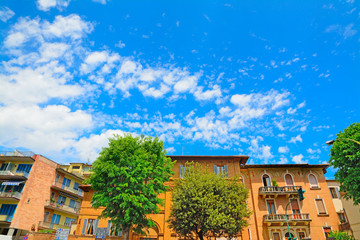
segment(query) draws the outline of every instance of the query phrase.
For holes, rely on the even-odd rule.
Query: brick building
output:
[[[250,191],[248,202],[248,207],[254,211],[249,220],[250,225],[236,239],[257,240],[276,240],[285,239],[288,235],[285,214],[285,206],[291,201],[288,208],[289,220],[291,234],[299,239],[313,239],[318,240],[325,239],[329,231],[338,229],[338,219],[326,181],[324,174],[328,165],[324,164],[315,165],[303,164],[248,165],[246,163],[249,156],[170,156],[176,163],[173,170],[175,174],[166,185],[171,186],[174,178],[181,178],[182,172],[186,163],[191,161],[199,163],[210,171],[224,172],[230,177],[239,176]],[[94,192],[89,185],[80,186],[85,192],[81,208],[75,235],[68,239],[95,239],[94,233],[100,228],[106,228],[110,234],[110,223],[105,219],[97,219],[103,209],[93,209],[90,202]],[[156,239],[161,240],[180,239],[177,235],[169,229],[166,219],[169,217],[171,204],[171,192],[166,192],[160,196],[165,202],[159,214],[149,215],[155,222],[157,227],[147,230],[147,235],[141,236],[130,232],[130,239],[137,240],[150,240]],[[297,200],[300,186],[305,192],[305,199],[301,202]]]
[[[22,239],[23,236],[30,231],[45,230],[54,231],[58,228],[70,228],[72,223],[77,221],[79,207],[84,193],[77,187],[82,183],[83,179],[80,175],[73,174],[61,168],[59,164],[43,156],[35,154],[31,152],[21,152],[16,150],[13,152],[0,152],[0,237],[10,239]]]

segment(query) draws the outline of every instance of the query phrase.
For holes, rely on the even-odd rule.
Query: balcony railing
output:
[[[3,222],[11,222],[13,218],[13,216],[11,215],[0,215],[0,221]]]
[[[349,222],[344,222],[339,224],[340,231],[345,231],[350,230],[350,226]]]
[[[75,207],[71,207],[67,205],[61,204],[58,203],[50,200],[46,200],[45,206],[49,206],[50,207],[55,208],[61,211],[61,210],[69,212],[74,214],[78,214],[79,212],[79,208]]]
[[[14,170],[15,171],[7,170],[1,170],[0,172],[0,176],[18,176],[27,178],[29,177],[29,173],[27,172],[22,172],[24,171],[17,172]]]
[[[53,185],[57,187],[72,193],[77,195],[83,197],[83,192],[81,190],[77,190],[73,188],[69,187],[66,186],[59,182],[57,182],[55,181]]]
[[[297,194],[301,186],[286,186],[282,187],[274,186],[265,186],[259,188],[259,194],[264,195],[284,195],[288,194],[289,195],[293,194]]]
[[[39,228],[54,229],[61,229],[59,228],[63,229],[63,228],[67,229],[71,227],[71,223],[64,223],[64,225],[52,223],[50,222],[46,222],[43,221],[39,222]]]
[[[34,157],[32,156],[36,154],[30,151],[21,151],[21,152],[16,150],[14,151],[0,151],[0,156],[12,156],[29,157]]]
[[[2,192],[0,193],[0,197],[11,198],[15,198],[19,200],[20,200],[20,199],[22,195],[22,193],[20,192],[15,191],[13,192]]]
[[[286,215],[284,214],[272,214],[270,215],[264,215],[264,222],[282,222],[286,221]],[[289,222],[290,221],[311,221],[310,217],[308,213],[300,213],[298,214],[287,214]]]

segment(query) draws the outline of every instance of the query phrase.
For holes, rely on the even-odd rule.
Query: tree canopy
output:
[[[96,208],[101,207],[105,207],[100,217],[108,218],[118,231],[122,229],[123,239],[128,240],[130,228],[140,233],[143,228],[155,226],[154,222],[145,215],[159,212],[158,204],[163,204],[163,200],[158,198],[159,194],[164,192],[168,189],[163,183],[169,180],[172,173],[173,163],[170,158],[166,157],[163,142],[157,138],[147,137],[134,137],[130,135],[118,136],[109,139],[109,146],[102,149],[99,156],[93,164],[94,168],[88,182],[95,191],[92,200],[92,205]]]
[[[247,207],[248,190],[244,186],[238,178],[227,179],[224,175],[217,175],[209,171],[196,163],[195,165],[187,165],[184,178],[175,181],[175,186],[172,191],[172,205],[169,220],[170,228],[180,235],[188,239],[192,239],[196,235],[202,240],[208,236],[221,236],[229,238],[235,237],[243,228],[248,225],[248,219],[251,213]]]
[[[337,135],[336,141],[333,144],[331,150],[330,165],[334,167],[337,171],[335,175],[336,180],[340,182],[340,190],[345,193],[344,197],[347,199],[352,199],[356,205],[360,203],[360,144],[348,139],[351,139],[360,142],[360,123],[354,123],[347,128],[342,132],[340,131]]]
[[[337,232],[330,232],[329,237],[334,237],[338,240],[355,240],[355,238],[347,233],[348,232],[339,232],[335,231]]]

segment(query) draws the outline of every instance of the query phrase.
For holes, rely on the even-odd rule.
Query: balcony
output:
[[[304,213],[300,214],[287,214],[288,218],[289,224],[294,225],[307,225],[309,224],[311,220],[309,214],[307,213]],[[286,224],[286,215],[284,214],[274,214],[270,215],[264,215],[264,223],[265,223],[269,226],[279,225],[283,225]]]
[[[0,179],[3,180],[27,180],[29,176],[29,173],[27,172],[17,172],[14,170],[1,170],[0,173]]]
[[[340,231],[349,231],[350,230],[350,226],[349,222],[343,222],[339,224],[339,227]]]
[[[5,200],[3,199],[10,200],[20,200],[20,199],[22,195],[22,193],[20,192],[15,191],[13,192],[1,192],[0,195],[0,199]]]
[[[46,222],[42,221],[40,222],[39,223],[38,228],[41,229],[52,229],[56,230],[57,229],[69,229],[71,227],[71,223],[65,223],[64,225],[51,223],[52,222]]]
[[[13,216],[11,215],[0,215],[0,222],[4,223],[2,222],[10,223],[11,223],[11,222],[13,218]]]
[[[290,197],[298,194],[298,189],[302,186],[287,186],[281,187],[271,186],[267,186],[265,187],[260,187],[259,190],[259,194],[264,197],[264,198],[268,196],[272,196],[276,197],[280,195],[284,195],[288,198]]]
[[[77,215],[79,214],[79,208],[73,207],[67,206],[69,205],[59,204],[55,202],[50,200],[46,200],[45,207],[48,208],[63,212],[70,214]]]
[[[65,191],[64,192],[74,196],[82,198],[84,194],[83,193],[81,190],[77,190],[73,188],[69,187],[66,186],[59,182],[57,182],[55,181],[52,186],[52,188],[59,190]]]

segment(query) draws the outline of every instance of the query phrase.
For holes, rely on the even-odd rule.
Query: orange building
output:
[[[250,240],[275,240],[286,239],[288,235],[285,213],[285,207],[290,202],[287,213],[289,217],[290,234],[300,239],[310,239],[319,240],[326,239],[327,234],[332,230],[338,230],[338,222],[336,213],[327,185],[324,174],[328,165],[324,164],[317,165],[301,164],[251,165],[246,165],[249,156],[168,156],[177,161],[173,170],[175,174],[167,184],[172,186],[172,181],[176,178],[181,178],[186,162],[198,162],[211,171],[226,173],[229,177],[240,176],[249,191],[248,207],[254,211],[249,220],[249,226],[236,238]],[[107,219],[97,219],[103,209],[92,209],[91,199],[94,192],[89,185],[80,186],[85,193],[81,208],[75,236],[69,236],[69,240],[74,239],[94,239],[98,228],[106,229],[108,235],[118,235],[110,232],[110,225]],[[147,234],[142,236],[131,232],[130,239],[137,240],[151,240],[155,239],[162,240],[175,240],[180,239],[175,233],[170,230],[166,221],[169,217],[171,204],[171,192],[167,192],[159,196],[164,199],[165,204],[161,209],[160,213],[149,215],[157,223],[155,228],[147,230]],[[298,201],[298,190],[301,186],[305,192],[303,201]]]
[[[16,240],[21,239],[30,231],[44,230],[49,231],[54,231],[58,228],[66,228],[70,229],[72,223],[77,221],[77,219],[83,193],[78,187],[83,181],[82,177],[71,173],[61,168],[59,164],[43,156],[35,154],[31,152],[21,152],[16,150],[12,152],[0,152],[0,239],[12,239]]]

